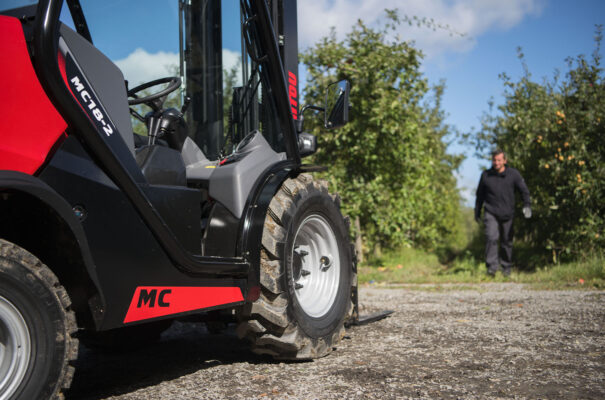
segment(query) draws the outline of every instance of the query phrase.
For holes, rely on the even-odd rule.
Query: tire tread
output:
[[[71,308],[71,300],[65,288],[60,284],[59,280],[49,267],[42,263],[39,259],[29,252],[13,243],[0,239],[0,259],[4,258],[20,264],[26,268],[30,273],[36,277],[54,294],[63,314],[63,337],[65,341],[64,355],[64,359],[60,374],[52,396],[53,399],[64,399],[63,391],[70,388],[75,370],[74,364],[77,358],[78,352],[78,339],[73,336],[78,330],[75,313]],[[63,338],[57,337],[57,341]]]

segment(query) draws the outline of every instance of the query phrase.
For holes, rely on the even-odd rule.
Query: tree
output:
[[[603,232],[605,225],[605,85],[600,55],[601,28],[597,27],[596,48],[590,61],[581,55],[567,60],[569,69],[562,80],[556,75],[552,80],[545,79],[543,83],[534,82],[519,48],[519,57],[524,66],[525,74],[519,81],[515,82],[505,74],[500,75],[505,85],[504,104],[484,117],[482,133],[476,135],[477,149],[485,154],[490,148],[500,147],[508,154],[508,158],[524,177],[532,195],[534,217],[517,225],[518,237],[556,262],[560,259],[561,255],[576,258],[586,252],[604,248]]]
[[[326,177],[343,198],[343,209],[354,219],[358,219],[366,250],[412,245],[428,248],[450,245],[462,234],[462,220],[460,209],[460,198],[453,173],[462,158],[446,154],[445,137],[451,133],[450,127],[444,124],[440,101],[444,88],[443,83],[431,88],[420,70],[422,55],[412,44],[394,37],[396,28],[408,19],[400,19],[395,10],[386,10],[386,24],[382,30],[374,30],[359,20],[343,41],[337,40],[334,31],[301,56],[308,72],[308,85],[305,89],[305,101],[310,104],[321,104],[328,83],[347,78],[351,83],[351,123],[335,131],[325,132],[316,119],[306,118],[315,123],[310,130],[318,137],[318,150],[313,161],[330,167]]]

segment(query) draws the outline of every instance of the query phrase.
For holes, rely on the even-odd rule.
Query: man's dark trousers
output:
[[[486,263],[488,271],[492,275],[496,273],[500,265],[502,265],[504,275],[510,274],[512,266],[513,232],[513,218],[507,219],[501,219],[490,213],[485,210],[484,215],[485,232],[487,241],[486,246]],[[502,250],[502,254],[499,258],[499,239]]]

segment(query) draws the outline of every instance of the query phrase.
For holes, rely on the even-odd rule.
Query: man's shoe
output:
[[[503,270],[503,275],[506,277],[510,277],[512,268],[506,268],[504,269]]]
[[[491,277],[495,277],[496,273],[497,272],[489,269],[487,271],[487,275]]]

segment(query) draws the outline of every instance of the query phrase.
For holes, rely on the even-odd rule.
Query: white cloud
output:
[[[464,53],[471,50],[481,34],[495,30],[506,30],[518,24],[528,16],[541,14],[546,0],[360,0],[306,0],[298,2],[298,34],[301,50],[313,44],[330,33],[330,28],[335,26],[338,37],[342,39],[359,18],[372,27],[377,27],[384,22],[385,9],[398,9],[400,16],[404,15],[431,18],[437,23],[443,26],[449,26],[453,31],[463,33],[467,36],[452,35],[445,29],[432,30],[428,28],[402,25],[398,33],[403,40],[413,40],[429,59],[450,52]],[[140,47],[124,58],[115,62],[122,71],[132,87],[141,83],[171,75],[178,68],[179,58],[177,53],[165,52],[150,53]],[[240,53],[223,48],[223,59],[225,67],[229,68],[239,61]],[[240,69],[237,76],[241,76]]]
[[[242,83],[242,78],[241,57],[241,53],[227,49],[223,49],[222,53],[223,61],[223,69],[229,71],[235,66],[237,66],[237,78],[236,85],[241,87]]]
[[[144,82],[169,76],[174,75],[175,70],[178,70],[179,60],[178,54],[169,52],[149,53],[145,50],[139,47],[125,58],[120,60],[115,61],[116,65],[121,69],[125,77],[129,82],[129,86],[133,87]]]
[[[432,19],[441,26],[449,26],[452,31],[465,34],[464,37],[449,32],[443,29],[433,30],[425,27],[401,26],[398,33],[403,40],[415,40],[417,45],[429,58],[441,55],[446,52],[467,52],[473,48],[477,37],[489,31],[510,29],[519,23],[528,16],[541,14],[546,0],[374,0],[307,0],[298,3],[299,19],[299,39],[302,48],[312,45],[321,38],[329,34],[331,27],[335,27],[339,39],[343,38],[345,33],[349,32],[358,19],[362,19],[368,26],[377,27],[384,22],[385,9],[398,9],[400,16],[405,16]]]
[[[139,47],[125,58],[114,62],[122,71],[125,77],[129,82],[129,87],[133,87],[142,83],[161,78],[178,74],[179,62],[179,57],[177,53],[165,52],[150,53]],[[241,72],[240,53],[223,48],[223,60],[224,68],[229,70],[234,66],[239,63],[238,74],[238,84],[241,84]]]

